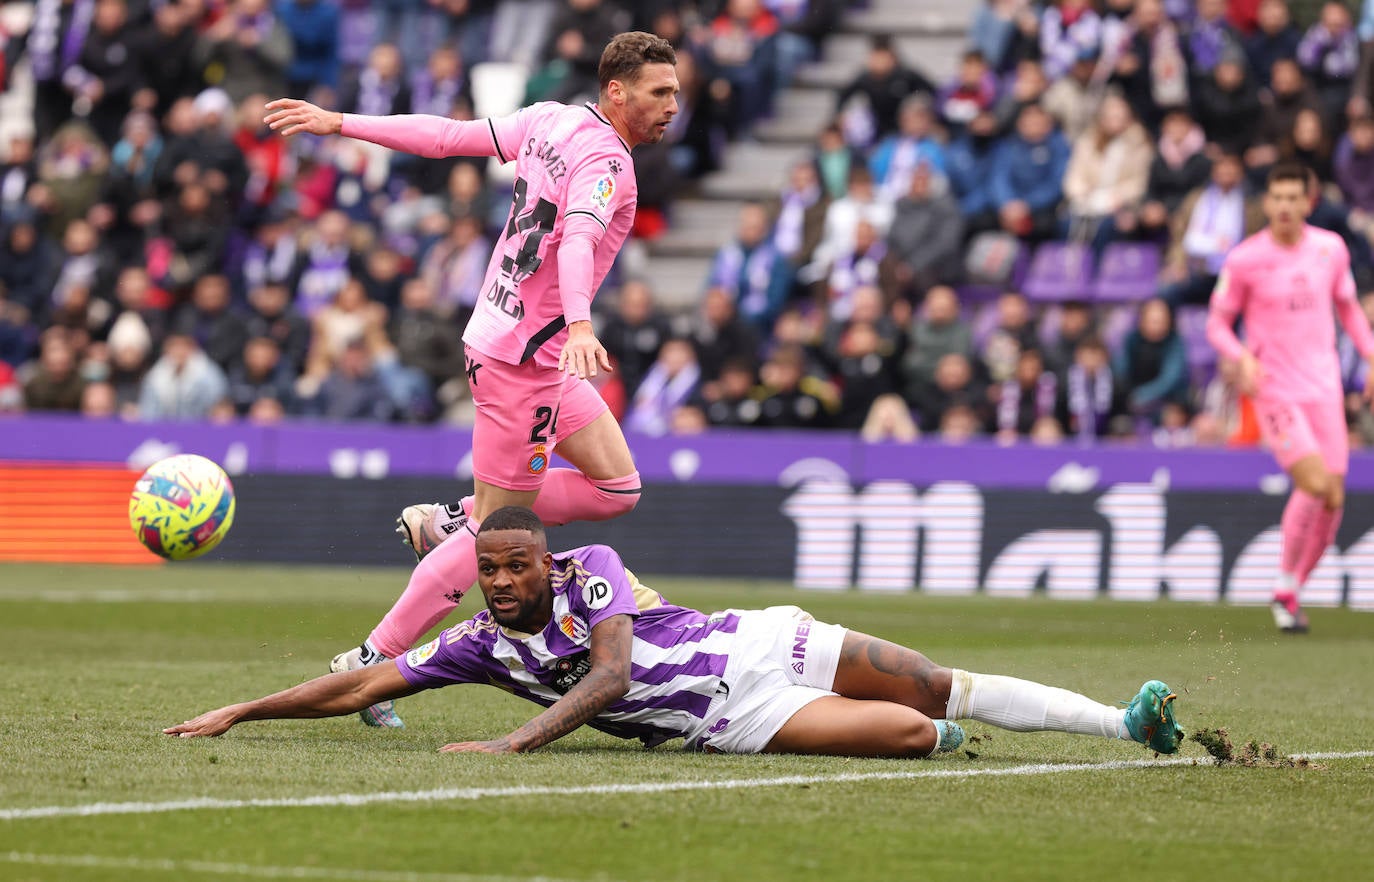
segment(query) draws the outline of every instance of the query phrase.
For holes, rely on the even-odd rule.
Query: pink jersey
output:
[[[1338,314],[1363,355],[1374,351],[1374,337],[1357,303],[1348,250],[1340,235],[1307,225],[1296,245],[1287,247],[1275,242],[1268,228],[1245,239],[1227,256],[1213,293],[1207,328],[1208,338],[1226,358],[1239,358],[1248,350],[1260,363],[1263,373],[1257,396],[1259,400],[1295,402],[1329,400],[1342,394],[1334,318]],[[1244,345],[1236,336],[1232,328],[1237,316],[1243,318]]]
[[[493,155],[503,162],[516,161],[512,211],[489,262],[481,297],[464,334],[464,343],[488,357],[514,365],[534,358],[537,364],[555,367],[571,322],[590,319],[590,302],[628,235],[634,220],[637,188],[630,150],[595,104],[572,106],[544,101],[505,117],[467,123],[422,115],[371,117],[344,114],[343,134],[426,156]]]

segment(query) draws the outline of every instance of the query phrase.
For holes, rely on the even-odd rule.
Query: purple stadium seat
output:
[[[1097,300],[1107,302],[1139,302],[1150,298],[1156,293],[1157,281],[1161,259],[1159,247],[1152,243],[1113,243],[1104,250],[1100,263],[1094,291]]]
[[[1069,300],[1090,300],[1092,296],[1092,255],[1087,245],[1076,243],[1047,242],[1039,246],[1035,253],[1022,286],[1023,292],[1030,301],[1051,302]]]
[[[1122,345],[1126,337],[1135,326],[1138,309],[1132,306],[1119,305],[1109,307],[1100,318],[1099,325],[1100,336],[1110,352],[1115,353]]]

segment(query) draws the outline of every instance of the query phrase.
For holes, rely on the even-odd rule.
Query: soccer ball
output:
[[[129,504],[130,521],[136,537],[150,550],[169,560],[186,560],[205,554],[219,544],[231,527],[235,511],[235,499],[232,485],[227,475],[215,462],[197,455],[183,454],[163,459],[150,466],[136,483]]]

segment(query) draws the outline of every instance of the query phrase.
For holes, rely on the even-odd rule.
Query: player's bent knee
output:
[[[642,495],[642,487],[639,474],[637,471],[625,477],[607,480],[592,480],[592,484],[596,487],[597,493],[604,519],[614,518],[628,513],[636,507]]]

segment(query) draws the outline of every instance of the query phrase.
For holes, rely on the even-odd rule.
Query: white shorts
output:
[[[702,722],[687,734],[684,750],[744,754],[761,752],[789,719],[804,706],[821,697],[836,694],[831,690],[847,628],[820,622],[796,606],[778,606],[760,610],[730,610],[741,617],[721,685]]]

